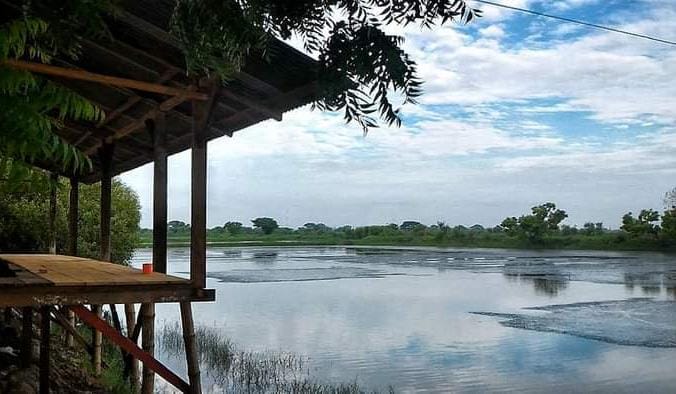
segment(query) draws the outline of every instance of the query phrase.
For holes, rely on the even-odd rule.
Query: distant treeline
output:
[[[581,228],[561,223],[569,216],[554,204],[548,202],[532,208],[530,213],[517,217],[508,217],[495,227],[485,227],[477,224],[470,227],[460,225],[451,226],[442,221],[429,225],[412,220],[397,224],[331,227],[321,223],[309,222],[298,228],[280,227],[276,219],[265,217],[253,219],[250,227],[234,220],[208,230],[208,241],[212,243],[271,245],[306,244],[330,245],[334,244],[455,246],[470,247],[597,249],[620,250],[676,250],[676,208],[666,210],[663,214],[651,209],[643,210],[635,217],[631,212],[623,216],[620,230],[610,230],[601,223],[586,222]],[[172,221],[168,223],[169,242],[174,245],[188,244],[190,239],[190,225],[180,221]],[[141,229],[141,238],[146,245],[152,241],[152,230]]]

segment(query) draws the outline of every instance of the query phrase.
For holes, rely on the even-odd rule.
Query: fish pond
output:
[[[676,256],[663,254],[572,251],[525,251],[477,249],[340,247],[209,247],[208,252],[208,287],[216,289],[216,302],[194,304],[205,392],[278,391],[478,392],[491,391],[538,392],[676,392]],[[157,305],[157,356],[178,372],[185,375],[177,304]],[[186,277],[189,266],[188,248],[169,248],[169,273]],[[151,260],[151,250],[139,248],[134,257],[135,266]]]

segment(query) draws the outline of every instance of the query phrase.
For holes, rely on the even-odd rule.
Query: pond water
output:
[[[667,255],[643,253],[484,250],[480,249],[311,247],[266,248],[262,247],[208,248],[208,287],[217,289],[215,303],[193,304],[196,324],[215,328],[245,350],[292,352],[306,357],[310,376],[320,382],[357,382],[362,389],[386,391],[390,386],[397,392],[567,391],[582,392],[676,392],[676,257]],[[169,251],[169,271],[183,277],[188,270],[189,249],[172,247]],[[157,325],[176,322],[180,316],[177,304],[157,305]],[[183,363],[166,354],[159,354],[179,372],[184,373]],[[136,251],[135,264],[150,260],[151,250],[143,249]],[[205,376],[206,390],[215,389]]]

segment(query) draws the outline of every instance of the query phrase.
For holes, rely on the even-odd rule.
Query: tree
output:
[[[415,221],[404,221],[398,228],[402,231],[407,231],[405,232],[420,230],[425,228],[425,226],[419,222]]]
[[[586,235],[595,235],[602,234],[603,232],[603,223],[600,222],[596,223],[591,222],[587,222],[583,225],[583,230],[582,228],[581,232]]]
[[[621,229],[633,236],[657,235],[659,231],[659,226],[655,223],[659,220],[660,216],[658,212],[652,209],[644,209],[639,213],[638,218],[634,218],[631,211],[623,216]]]
[[[481,13],[471,8],[462,0],[403,1],[379,0],[350,0],[332,1],[316,0],[294,1],[242,0],[182,0],[177,3],[172,19],[172,31],[181,42],[189,73],[208,74],[215,72],[226,77],[243,67],[247,55],[254,53],[271,56],[268,45],[272,36],[285,40],[295,36],[302,40],[306,51],[319,60],[319,92],[315,105],[318,109],[334,111],[344,110],[345,119],[357,121],[365,131],[378,124],[371,114],[376,112],[389,124],[400,124],[399,110],[394,107],[390,99],[390,92],[401,93],[404,103],[415,103],[422,90],[415,63],[402,48],[403,38],[385,33],[384,26],[392,24],[406,25],[414,23],[426,28],[452,21],[467,23]]]
[[[665,211],[671,211],[676,209],[676,187],[671,190],[665,193],[665,195],[663,199],[664,207]]]
[[[390,124],[401,122],[399,111],[391,102],[391,92],[401,93],[404,103],[415,103],[422,91],[416,64],[402,48],[404,38],[384,32],[384,26],[392,24],[406,25],[416,23],[426,28],[453,21],[467,23],[481,14],[461,0],[446,0],[395,2],[388,0],[292,1],[242,0],[178,0],[171,16],[171,32],[180,43],[189,75],[196,77],[215,74],[226,80],[244,66],[247,58],[255,55],[267,60],[276,54],[275,48],[270,45],[272,36],[286,41],[293,36],[302,39],[306,51],[319,60],[319,91],[314,105],[319,109],[334,111],[343,110],[346,121],[355,120],[365,131],[378,125],[372,114],[377,112],[382,120]],[[0,66],[0,149],[0,156],[24,160],[49,153],[57,160],[77,164],[88,160],[80,152],[53,133],[65,119],[97,121],[102,113],[97,107],[62,86],[32,74]],[[105,21],[118,12],[116,0],[72,0],[67,2],[50,0],[17,1],[15,17],[0,25],[0,60],[25,58],[47,63],[57,56],[72,60],[77,58],[84,38],[103,37],[109,32]]]
[[[676,208],[664,212],[662,216],[662,220],[661,227],[662,235],[667,239],[671,240],[676,241]]]
[[[268,217],[260,217],[252,220],[253,226],[260,229],[264,234],[268,235],[275,231],[279,227],[277,222],[273,219]]]
[[[35,182],[41,182],[42,186],[31,192],[22,191],[18,192],[0,191],[0,251],[22,251],[27,252],[46,251],[49,241],[48,211],[49,203],[48,192],[49,178],[43,174],[42,178]],[[140,204],[137,196],[133,190],[115,178],[112,185],[111,244],[111,258],[114,263],[129,263],[138,241],[140,216]],[[78,247],[80,256],[99,259],[100,220],[99,211],[100,185],[80,185]],[[59,195],[57,211],[57,251],[64,253],[67,241],[67,226],[68,196],[66,183],[62,181],[59,185]]]
[[[234,236],[235,235],[240,234],[242,231],[243,224],[239,222],[237,222],[229,221],[225,223],[223,227],[229,234]]]
[[[189,234],[190,230],[190,225],[185,223],[186,222],[175,220],[173,220],[168,222],[168,233],[174,235],[185,235]]]
[[[0,168],[9,168],[11,172],[17,171],[25,172],[22,162],[30,162],[38,157],[50,159],[76,171],[87,168],[90,163],[86,156],[55,133],[65,121],[76,121],[81,120],[95,122],[101,119],[103,112],[83,97],[57,83],[42,77],[7,67],[4,62],[9,59],[26,59],[48,64],[56,55],[68,59],[77,58],[80,46],[79,38],[95,36],[105,30],[102,15],[110,10],[108,1],[75,0],[64,2],[44,0],[17,2],[17,17],[0,24],[0,109]]]
[[[531,214],[522,216],[517,219],[516,217],[508,217],[500,224],[508,235],[518,237],[526,240],[532,243],[543,243],[545,235],[558,230],[561,222],[568,216],[566,212],[557,208],[554,203],[548,202],[531,208]]]

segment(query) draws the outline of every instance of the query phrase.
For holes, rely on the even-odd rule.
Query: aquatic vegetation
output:
[[[262,352],[245,351],[240,349],[214,327],[197,326],[195,331],[199,360],[207,376],[228,392],[280,392],[334,394],[364,393],[357,383],[327,384],[314,381],[310,375],[308,359],[295,353],[266,351]],[[181,327],[176,323],[163,325],[159,335],[159,343],[162,350],[170,356],[184,357],[184,346]]]

